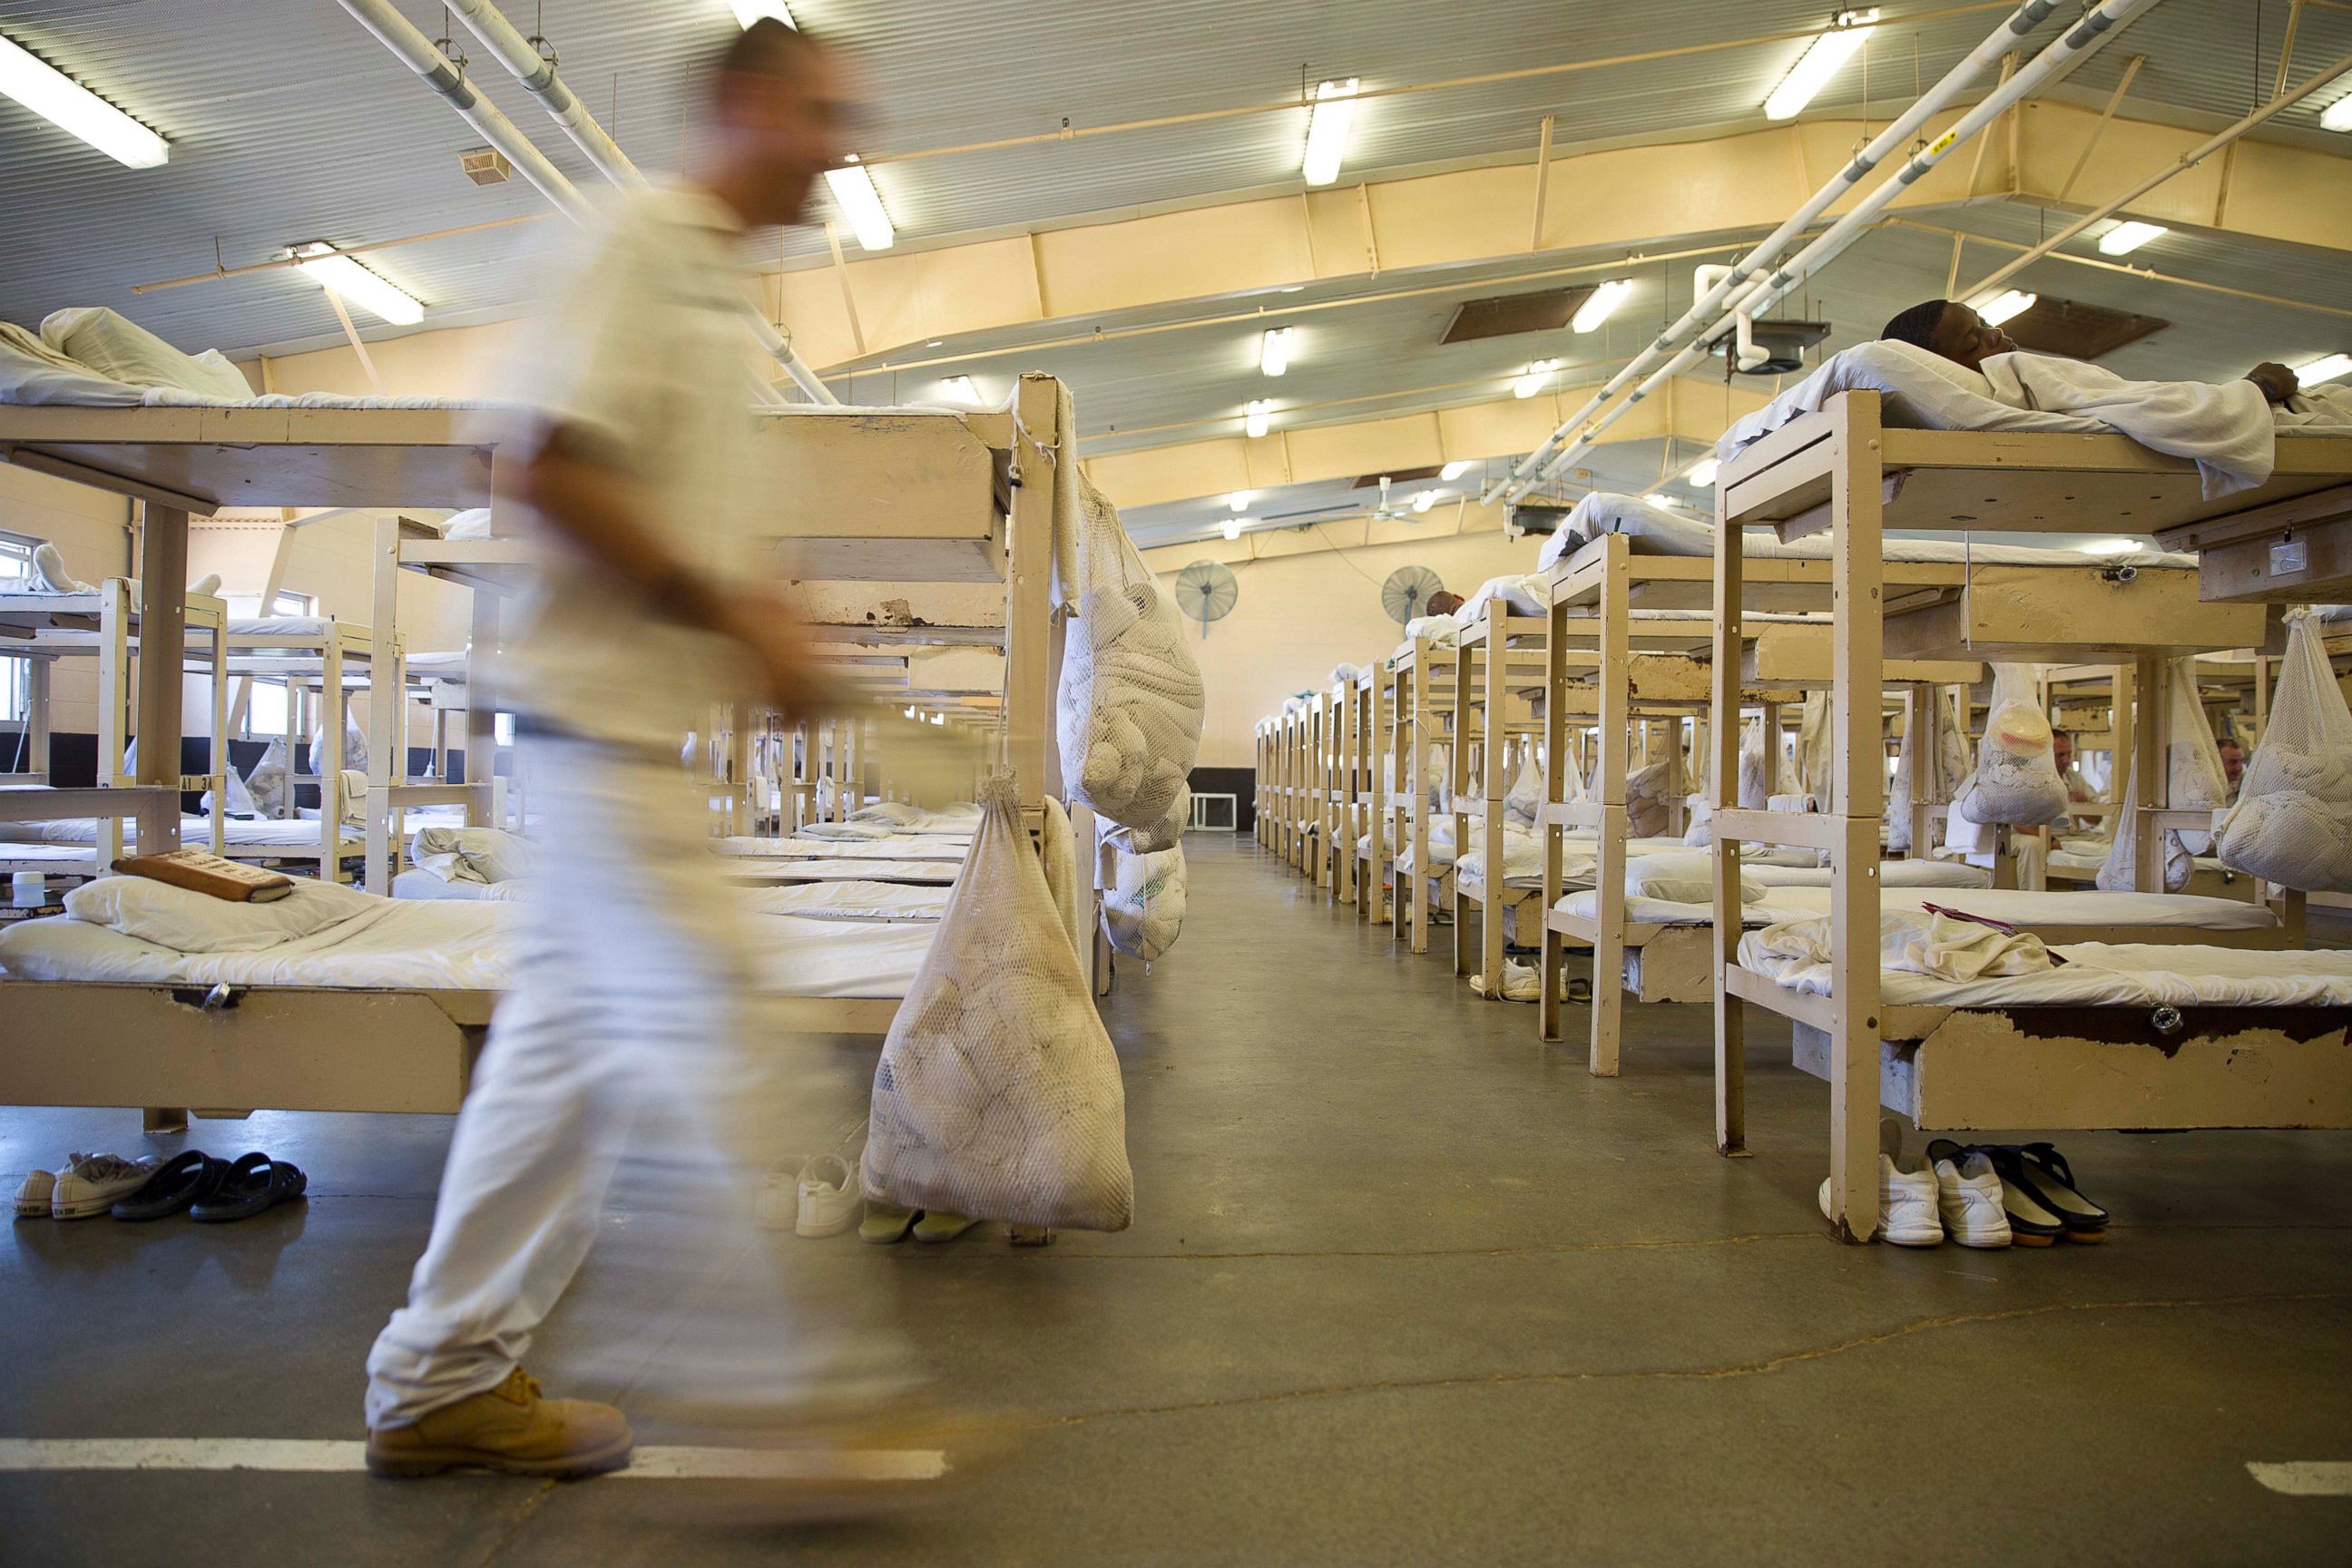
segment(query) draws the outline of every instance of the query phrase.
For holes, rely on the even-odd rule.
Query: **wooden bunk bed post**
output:
[[[1048,792],[1047,762],[1054,730],[1051,579],[1054,552],[1054,463],[1076,461],[1076,441],[1058,426],[1058,386],[1050,376],[1024,374],[1014,398],[1009,529],[1010,577],[1006,639],[1005,735],[1024,820],[1034,826],[1041,820],[1044,798]],[[1033,450],[1023,452],[1024,438]]]
[[[100,638],[99,655],[98,753],[94,773],[96,783],[110,786],[152,782],[143,752],[161,748],[142,748],[142,764],[136,777],[124,774],[123,763],[129,738],[124,730],[132,714],[131,657],[127,631],[131,617],[129,586],[124,579],[111,578],[100,585]],[[94,873],[103,875],[123,853],[124,837],[121,818],[102,818],[96,821]]]
[[[1456,863],[1448,880],[1450,894],[1446,904],[1453,921],[1450,932],[1454,973],[1458,977],[1470,973],[1468,902],[1459,873],[1460,858],[1469,850],[1468,818],[1464,804],[1473,789],[1472,752],[1475,742],[1482,758],[1491,751],[1485,740],[1489,715],[1482,712],[1475,672],[1486,652],[1483,640],[1471,640],[1471,628],[1465,628],[1456,647],[1451,683],[1454,741],[1448,753],[1448,803],[1453,820]],[[1486,769],[1482,764],[1476,776],[1476,791],[1483,796]],[[1479,819],[1482,842],[1486,829],[1484,812]]]
[[[143,603],[139,656],[138,733],[153,738],[142,749],[135,784],[177,788],[180,777],[186,568],[189,533],[187,510],[145,500],[142,502],[141,567]],[[160,829],[158,841],[140,840],[142,853],[161,853],[179,847],[177,812]],[[102,777],[120,766],[121,751],[100,759]]]
[[[1589,1070],[1594,1077],[1618,1077],[1622,1023],[1627,846],[1630,820],[1627,794],[1633,739],[1629,545],[1624,534],[1612,532],[1604,537],[1603,590],[1599,606],[1600,814],[1594,870],[1598,925],[1593,942]],[[1734,639],[1728,657],[1733,679],[1738,679],[1740,646]]]
[[[1505,741],[1509,691],[1509,616],[1507,603],[1497,595],[1486,605],[1483,692],[1482,741],[1484,877],[1480,925],[1480,973],[1489,1000],[1502,1001],[1505,953],[1504,911],[1507,902],[1507,879],[1505,875],[1504,800],[1508,789]],[[1461,886],[1457,861],[1456,888]]]
[[[1563,894],[1564,865],[1562,826],[1552,818],[1552,808],[1566,804],[1563,771],[1574,763],[1569,755],[1566,688],[1567,653],[1559,607],[1550,605],[1548,594],[1544,637],[1542,802],[1538,819],[1543,851],[1542,884],[1535,919],[1538,952],[1538,1038],[1549,1043],[1560,1037],[1562,992],[1565,985],[1565,945],[1551,922],[1552,910]]]
[[[1741,530],[1727,520],[1727,486],[1717,487],[1714,549],[1711,705],[1714,765],[1705,784],[1714,829],[1711,847],[1712,921],[1710,934],[1715,985],[1716,1142],[1719,1154],[1745,1156],[1745,1002],[1726,984],[1727,967],[1736,962],[1744,913],[1740,890],[1740,840],[1729,813],[1738,803],[1738,719],[1740,711],[1744,557]],[[1778,790],[1780,747],[1779,705],[1769,701],[1764,705],[1768,794]],[[1601,988],[1596,972],[1596,1002]]]
[[[1880,721],[1884,642],[1880,399],[1874,394],[1840,399],[1830,474],[1832,540],[1834,784],[1843,831],[1832,871],[1831,933],[1836,955],[1830,1002],[1832,1118],[1832,1221],[1843,1240],[1866,1243],[1878,1227],[1878,1122],[1880,1101],[1879,829],[1885,784]],[[1731,928],[1735,953],[1738,929],[1736,919]]]

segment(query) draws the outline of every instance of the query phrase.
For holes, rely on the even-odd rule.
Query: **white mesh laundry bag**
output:
[[[1042,867],[1064,929],[1075,951],[1080,940],[1081,868],[1076,849],[1074,826],[1061,802],[1049,795],[1045,797],[1040,847]]]
[[[1834,739],[1831,718],[1831,693],[1818,690],[1807,693],[1801,708],[1796,751],[1797,779],[1802,792],[1812,795],[1822,812],[1834,812]]]
[[[1115,950],[1150,963],[1161,956],[1177,942],[1185,914],[1187,879],[1184,853],[1181,846],[1164,851],[1141,855],[1114,852],[1112,885],[1104,890],[1102,909],[1105,932]]]
[[[1199,748],[1205,710],[1202,673],[1182,636],[1182,623],[1172,600],[1142,562],[1108,500],[1082,480],[1074,597],[1057,703],[1058,736],[1073,798],[1126,826],[1147,828],[1165,816],[1184,784]]]
[[[1192,800],[1189,786],[1180,788],[1176,800],[1162,817],[1143,830],[1130,828],[1102,819],[1100,832],[1104,841],[1129,854],[1160,853],[1180,845],[1191,824]]]
[[[2217,810],[2229,804],[2229,786],[2215,740],[2198,693],[2193,656],[2169,661],[2169,716],[2168,743],[2168,800],[2170,807]],[[2209,852],[2212,838],[2209,833],[2183,829],[2176,835],[2191,856]]]
[[[1507,818],[1523,827],[1533,829],[1543,798],[1543,783],[1533,748],[1523,749],[1520,763],[1514,780],[1506,795],[1504,806]]]
[[[1984,733],[1979,741],[1976,766],[1954,798],[1954,812],[1980,826],[2036,826],[2063,816],[2070,799],[2053,763],[2053,730],[2040,705],[2032,666],[1996,663]]]
[[[1016,815],[1010,781],[992,780],[983,789],[982,823],[938,929],[886,1038],[874,1081],[862,1191],[870,1201],[1010,1223],[1117,1231],[1131,1222],[1133,1185],[1126,1148],[1120,1067],[1091,1000],[1045,879]]]
[[[1766,809],[1771,790],[1763,726],[1760,717],[1751,720],[1744,726],[1738,753],[1738,785],[1737,802],[1741,809],[1762,811]]]
[[[1449,810],[1451,754],[1450,748],[1442,743],[1432,743],[1424,761],[1423,779],[1427,807],[1433,814],[1445,814]]]
[[[252,818],[259,815],[256,800],[245,778],[237,773],[232,762],[225,764],[225,798],[221,805],[222,815],[231,817]],[[212,813],[215,805],[214,792],[207,790],[200,801],[200,810],[208,816]]]
[[[262,815],[273,817],[290,814],[290,798],[289,795],[289,746],[283,734],[272,738],[245,780],[256,807]]]
[[[2333,676],[2316,619],[2299,609],[2288,616],[2288,648],[2281,664],[2267,725],[2242,773],[2240,796],[2215,834],[2215,851],[2226,866],[2294,889],[2352,893],[2352,711]]]
[[[1950,694],[1937,690],[1924,710],[1914,713],[1914,722],[1906,726],[1888,794],[1889,849],[1897,854],[1908,852],[1912,846],[1911,820],[1914,803],[1948,804],[1955,796],[1969,768],[1967,742]],[[1933,777],[1923,786],[1920,779],[1932,761]]]
[[[347,713],[343,735],[341,764],[342,768],[365,773],[369,763],[369,750],[366,739],[353,717]],[[307,752],[307,771],[313,775],[322,775],[324,771],[325,752],[322,726],[314,727]]]
[[[2124,789],[2118,799],[2112,840],[2105,858],[2095,878],[2095,885],[2105,891],[2129,891],[2137,889],[2136,862],[2139,816],[2134,807],[2137,762],[2126,768]],[[2162,890],[2177,893],[2186,886],[2194,871],[2194,860],[2182,845],[2179,833],[2168,831],[2165,835]]]

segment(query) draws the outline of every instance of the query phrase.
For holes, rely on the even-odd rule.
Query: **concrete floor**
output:
[[[2352,1500],[2274,1495],[2249,1477],[2247,1461],[2352,1459],[2352,1140],[2328,1133],[2063,1138],[2085,1187],[2118,1216],[2107,1246],[1989,1253],[1842,1247],[1828,1240],[1812,1195],[1825,1164],[1826,1089],[1752,1047],[1750,1161],[1712,1153],[1706,1013],[1695,1008],[1631,1009],[1622,1079],[1590,1079],[1580,1051],[1538,1045],[1532,1008],[1475,1001],[1435,954],[1412,961],[1240,844],[1193,840],[1190,930],[1170,960],[1124,975],[1107,1014],[1125,1065],[1139,1215],[1132,1230],[1014,1252],[993,1228],[937,1250],[796,1241],[805,1289],[838,1310],[895,1312],[931,1362],[941,1397],[1015,1439],[999,1470],[951,1507],[885,1523],[781,1533],[716,1530],[646,1514],[663,1482],[555,1485],[471,1476],[415,1484],[281,1472],[0,1474],[0,1563],[241,1564],[830,1563],[1285,1564],[1755,1562],[2343,1563]],[[357,1437],[362,1358],[423,1242],[449,1123],[438,1119],[260,1115],[245,1123],[197,1122],[197,1146],[284,1152],[313,1174],[309,1205],[238,1226],[18,1224],[0,1256],[0,1436]],[[130,1112],[0,1111],[0,1170],[53,1162],[68,1147],[140,1148]],[[549,1326],[531,1365],[554,1390],[592,1394],[583,1310]],[[874,1047],[824,1044],[811,1068],[826,1114],[858,1108]],[[611,1287],[630,1215],[619,1212],[579,1291],[612,1312],[662,1310]]]

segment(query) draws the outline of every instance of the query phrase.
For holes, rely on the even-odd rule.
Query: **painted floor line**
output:
[[[2333,1497],[2352,1496],[2352,1461],[2249,1462],[2246,1468],[2259,1483],[2275,1492],[2290,1496]]]
[[[0,1438],[0,1472],[54,1471],[207,1471],[248,1470],[292,1473],[349,1473],[365,1470],[362,1442],[239,1438],[140,1438],[30,1439]],[[845,1451],[657,1446],[638,1447],[629,1467],[608,1479],[835,1479],[855,1481],[917,1481],[939,1479],[950,1468],[946,1451],[935,1449]]]

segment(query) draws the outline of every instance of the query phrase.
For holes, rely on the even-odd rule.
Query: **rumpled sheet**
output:
[[[1881,972],[1881,1005],[1971,1007],[2044,1005],[2189,1006],[2352,1005],[2352,951],[2276,952],[2180,944],[2076,943],[2053,947],[2064,965],[2032,973],[1955,981],[1906,971]],[[1742,965],[1798,991],[1828,995],[1827,966],[1762,952],[1757,931],[1741,938],[1739,959]]]
[[[1909,344],[1881,341],[1843,351],[1764,408],[1735,423],[1717,443],[1717,458],[1727,460],[1765,435],[1819,409],[1839,392],[1866,389],[1881,392],[1887,423],[1915,428],[2122,434],[2157,451],[2196,460],[2207,500],[2257,487],[2271,477],[2279,435],[2352,431],[2352,390],[2332,386],[2314,387],[2274,412],[2252,383],[2133,382],[2088,363],[2021,352],[1990,357],[1979,374]]]
[[[1918,912],[1927,901],[2018,926],[2106,928],[2137,926],[2216,931],[2269,930],[2277,927],[2277,918],[2266,909],[2242,900],[2196,895],[2126,892],[1991,889],[1967,890],[1932,888],[1883,889],[1881,912]],[[1745,906],[1743,925],[1759,926],[1824,916],[1830,912],[1832,889],[1786,885],[1769,888],[1763,902]],[[1628,918],[1651,924],[1711,924],[1713,904],[1628,898]],[[1555,908],[1591,919],[1598,913],[1595,894],[1576,892],[1560,900]]]
[[[2052,969],[2052,959],[2041,938],[1927,911],[1894,911],[1881,916],[1880,961],[1884,973],[1912,973],[1951,983],[2026,975]],[[1775,979],[1784,987],[1826,994],[1835,950],[1829,919],[1811,918],[1769,926],[1740,939],[1741,961],[1773,962]]]

